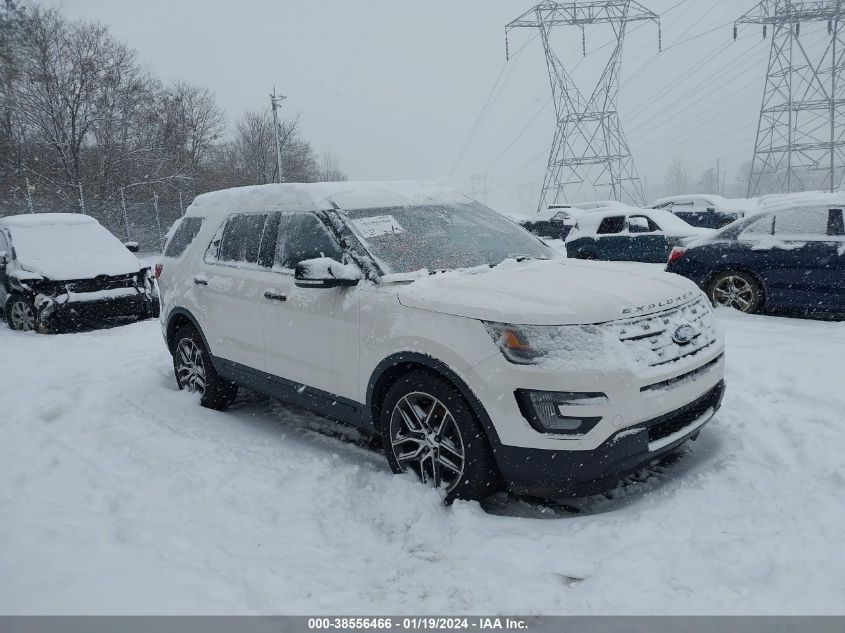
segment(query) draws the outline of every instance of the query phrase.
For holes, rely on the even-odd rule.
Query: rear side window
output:
[[[304,260],[323,257],[327,257],[340,261],[342,257],[342,252],[321,221],[314,215],[302,213],[284,214],[280,220],[276,247],[275,266],[286,269],[294,269],[298,263]]]
[[[628,227],[629,233],[647,233],[659,231],[659,227],[649,218],[642,216],[631,216],[628,220]]]
[[[845,236],[845,217],[842,209],[829,209],[828,228],[828,235],[840,237]]]
[[[775,218],[772,216],[767,216],[760,218],[750,224],[741,234],[743,237],[747,235],[750,236],[771,235],[773,231],[773,225]]]
[[[625,216],[615,216],[603,219],[599,226],[597,233],[601,235],[622,233],[625,228]]]
[[[166,257],[180,257],[197,235],[201,228],[203,219],[198,217],[188,217],[182,219],[178,227],[171,238],[166,247],[164,253]]]
[[[776,216],[774,226],[774,234],[779,236],[798,235],[824,236],[827,234],[829,213],[828,209],[822,208],[815,208],[811,209],[801,209]]]

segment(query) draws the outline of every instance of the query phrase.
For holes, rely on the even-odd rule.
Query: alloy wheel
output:
[[[465,447],[458,424],[450,411],[440,400],[426,393],[415,392],[406,395],[398,401],[392,412],[390,420],[390,438],[392,451],[402,470],[415,472],[424,484],[449,491],[459,483],[465,468]]]
[[[36,323],[36,316],[34,308],[28,302],[21,300],[13,302],[10,308],[10,319],[13,329],[24,331],[31,331],[35,329]]]
[[[204,363],[201,351],[194,341],[189,338],[184,338],[178,343],[176,354],[176,372],[179,385],[191,392],[203,394],[205,390],[206,380],[206,376]]]
[[[714,302],[720,305],[737,309],[743,312],[749,312],[754,304],[755,296],[755,290],[749,281],[740,276],[730,275],[722,278],[713,286],[713,298]]]

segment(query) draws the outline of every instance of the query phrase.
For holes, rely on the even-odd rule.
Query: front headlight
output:
[[[562,328],[555,326],[527,326],[485,322],[486,329],[506,358],[513,363],[526,365],[539,363],[542,359],[559,347],[558,342],[561,338]]]
[[[541,363],[551,363],[561,369],[565,369],[592,366],[605,366],[613,363],[606,357],[614,341],[608,338],[609,334],[601,326],[591,325],[557,326],[531,326],[484,322],[485,328],[508,361],[515,364],[526,365],[535,365]]]

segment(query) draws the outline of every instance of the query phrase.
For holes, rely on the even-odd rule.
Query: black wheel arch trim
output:
[[[216,370],[219,374],[221,369],[219,365],[219,362],[212,352],[205,335],[197,320],[189,310],[179,307],[171,309],[167,316],[165,341],[172,356],[174,352],[173,346],[171,345],[170,336],[171,325],[175,317],[180,316],[185,317],[197,331],[207,352]]]
[[[418,352],[408,352],[396,352],[382,360],[373,371],[367,384],[366,401],[366,408],[372,420],[373,428],[378,429],[379,422],[374,414],[376,403],[374,399],[376,387],[387,372],[399,365],[411,364],[419,365],[436,373],[453,384],[468,403],[471,409],[481,423],[494,452],[501,446],[501,442],[490,417],[480,400],[455,370],[435,357]]]

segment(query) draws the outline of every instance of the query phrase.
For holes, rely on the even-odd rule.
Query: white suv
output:
[[[528,232],[475,201],[431,186],[410,184],[340,183],[268,185],[208,193],[196,199],[171,237],[158,270],[162,300],[162,327],[180,387],[200,393],[202,405],[222,409],[234,399],[238,384],[277,397],[380,436],[389,464],[396,473],[413,471],[423,482],[444,489],[446,498],[479,499],[504,486],[518,493],[550,498],[598,492],[697,435],[719,408],[724,390],[724,343],[706,298],[691,282],[675,275],[565,259]]]

